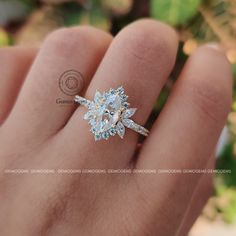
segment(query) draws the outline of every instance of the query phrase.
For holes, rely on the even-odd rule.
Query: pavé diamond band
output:
[[[93,101],[88,100],[80,96],[76,95],[74,101],[84,106],[88,109],[88,112],[84,115],[84,119],[89,121],[88,122],[91,126],[91,132],[94,134],[95,140],[107,139],[111,136],[118,134],[123,139],[125,132],[125,127],[134,130],[142,135],[147,136],[149,132],[147,129],[136,123],[130,119],[134,114],[136,112],[136,108],[129,108],[128,97],[125,93],[123,86],[118,88],[116,89],[111,89],[108,91],[103,93],[96,91]]]

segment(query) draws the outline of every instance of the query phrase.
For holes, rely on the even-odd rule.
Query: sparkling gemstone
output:
[[[118,111],[116,111],[112,117],[112,124],[115,125],[118,121],[120,117],[120,112]]]
[[[100,140],[102,138],[101,134],[95,134],[95,136],[94,136],[96,141]]]
[[[90,129],[93,134],[96,134],[96,129],[92,127],[91,129]]]
[[[122,94],[124,93],[124,88],[122,86],[118,88],[117,91]]]
[[[131,118],[129,117],[133,116],[137,109],[135,108],[130,108],[126,110],[125,110],[123,114],[123,117],[126,118]]]
[[[96,124],[96,120],[94,119],[90,119],[88,122],[90,125],[94,127]]]
[[[112,107],[117,111],[121,109],[121,97],[120,99],[119,95],[116,95],[114,100],[113,103]]]
[[[128,97],[127,95],[123,94],[121,96],[122,101],[125,101],[123,102],[127,101]]]
[[[84,116],[84,119],[87,120],[92,118],[93,116],[93,112],[92,111],[88,111]]]
[[[105,120],[105,125],[104,123],[103,131],[107,131],[108,130],[112,127],[113,123],[112,117],[110,120]]]
[[[108,139],[110,135],[109,136],[109,132],[103,132],[102,134],[102,138],[107,140]]]
[[[116,134],[116,129],[112,127],[109,131],[110,135],[113,136]]]
[[[136,112],[136,108],[129,108],[129,104],[127,101],[128,97],[129,96],[125,95],[123,87],[119,87],[118,89],[111,89],[107,92],[102,93],[97,90],[94,97],[94,101],[90,102],[88,107],[89,111],[84,115],[84,119],[88,120],[88,121],[91,126],[91,132],[95,135],[95,140],[106,139],[117,134],[123,139],[125,132],[125,127],[133,127],[133,121],[128,119]],[[89,100],[84,99],[83,102],[87,102]]]
[[[129,103],[128,102],[124,102],[123,105],[126,109],[127,108],[129,107]]]
[[[95,103],[96,102],[99,102],[102,96],[102,94],[98,91],[96,91],[94,98]]]
[[[128,119],[123,119],[122,121],[125,126],[129,128],[132,128],[134,124],[134,122],[132,120]]]
[[[117,133],[122,139],[124,136],[125,132],[125,128],[123,124],[121,123],[123,122],[118,122],[117,126],[116,127]]]
[[[100,108],[97,108],[97,115],[99,116],[103,116],[104,112],[105,113],[107,106],[106,104],[102,104],[98,107]]]

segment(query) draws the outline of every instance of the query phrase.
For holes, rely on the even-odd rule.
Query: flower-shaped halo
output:
[[[95,140],[99,140],[103,139],[107,140],[111,136],[115,136],[117,133],[123,139],[125,132],[125,127],[132,129],[137,132],[143,135],[148,136],[148,130],[141,126],[137,124],[132,120],[130,118],[133,116],[137,109],[135,108],[129,108],[128,97],[125,93],[123,86],[116,89],[111,89],[108,91],[103,93],[96,91],[93,102],[79,96],[75,96],[75,101],[88,108],[88,112],[84,115],[84,119],[88,121],[91,126],[91,132],[94,134]]]

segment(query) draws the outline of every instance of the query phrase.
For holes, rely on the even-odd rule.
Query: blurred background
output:
[[[232,70],[236,80],[236,0],[134,0],[32,0],[0,0],[0,47],[12,45],[40,45],[47,34],[56,29],[63,26],[82,25],[87,24],[95,26],[116,35],[124,26],[137,19],[143,17],[149,17],[166,22],[173,26],[179,34],[180,40],[179,50],[176,65],[162,93],[155,106],[150,122],[157,116],[164,104],[175,80],[187,58],[196,48],[205,43],[210,42],[218,42],[225,51],[225,53],[232,65]],[[229,115],[227,124],[220,140],[217,152],[217,169],[224,169],[231,170],[231,174],[216,174],[214,179],[215,183],[215,192],[213,197],[209,201],[195,225],[190,233],[190,236],[208,236],[212,235],[217,236],[236,236],[236,88],[234,85],[234,95],[231,113]]]

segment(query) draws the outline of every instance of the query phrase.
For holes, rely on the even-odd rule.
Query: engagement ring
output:
[[[123,87],[120,87],[116,89],[111,89],[108,91],[103,93],[96,91],[93,101],[88,100],[80,96],[76,95],[74,101],[84,106],[88,109],[88,112],[84,115],[84,119],[89,121],[88,122],[91,126],[91,131],[94,135],[96,141],[103,139],[107,140],[111,136],[115,136],[117,133],[123,139],[125,132],[125,127],[131,129],[136,132],[142,135],[147,136],[149,132],[147,129],[136,123],[130,119],[133,116],[137,109],[135,108],[129,108],[130,104],[127,102],[128,96],[126,95]]]

